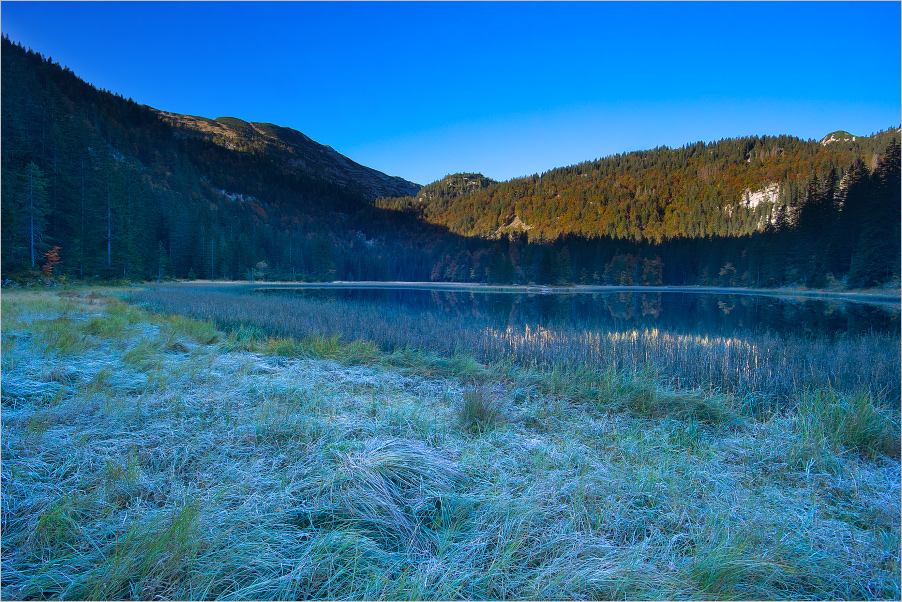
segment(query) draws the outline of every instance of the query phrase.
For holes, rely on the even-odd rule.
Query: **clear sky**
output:
[[[458,171],[477,171],[501,181],[620,152],[746,135],[788,134],[815,139],[840,128],[864,136],[900,123],[900,10],[900,2],[565,3],[265,2],[138,3],[1,2],[2,33],[68,67],[87,82],[159,109],[209,117],[231,116],[291,127],[367,166],[423,184]]]

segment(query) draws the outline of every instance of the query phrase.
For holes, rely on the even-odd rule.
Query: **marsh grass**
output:
[[[801,434],[804,440],[819,442],[833,447],[840,451],[847,450],[872,458],[882,454],[899,460],[900,455],[900,432],[898,420],[886,409],[877,407],[869,393],[863,391],[850,395],[837,395],[836,391],[826,390],[806,394],[799,403],[798,414]]]
[[[629,374],[617,374],[608,371],[600,381],[597,393],[597,404],[600,410],[608,406],[614,409],[623,409],[638,417],[649,418],[671,418],[679,420],[694,420],[711,424],[723,424],[735,426],[741,423],[741,416],[734,409],[734,402],[727,396],[701,391],[676,391],[660,386],[649,373]]]
[[[895,404],[900,397],[899,336],[890,334],[841,335],[834,339],[805,337],[768,332],[721,336],[666,332],[653,329],[611,331],[576,325],[555,327],[511,325],[501,329],[486,317],[458,317],[430,312],[417,312],[397,307],[339,300],[327,301],[287,295],[261,295],[235,285],[214,287],[168,286],[142,291],[133,298],[150,309],[211,321],[235,334],[236,342],[274,337],[305,341],[324,350],[319,357],[336,357],[342,345],[363,340],[389,354],[413,350],[412,357],[469,358],[484,366],[513,365],[540,373],[548,391],[582,396],[598,388],[605,371],[653,374],[656,380],[671,390],[702,390],[733,397],[748,414],[763,414],[794,406],[802,392],[827,387],[847,395],[867,389],[878,404]],[[440,373],[442,360],[433,360],[431,366]]]
[[[460,402],[459,417],[462,427],[468,432],[476,434],[482,434],[500,423],[502,415],[502,405],[501,401],[491,387],[487,385],[468,387],[463,391]]]
[[[777,411],[759,414],[743,410],[746,398],[712,388],[680,388],[660,370],[480,362],[472,356],[406,344],[390,349],[331,331],[293,336],[246,323],[222,333],[209,323],[121,306],[115,298],[83,292],[66,294],[17,292],[3,294],[2,547],[4,599],[899,599],[900,473],[897,448],[898,416],[868,387],[849,392],[822,384]],[[56,333],[76,332],[81,349],[73,354],[65,336],[50,340],[42,334],[52,321]]]

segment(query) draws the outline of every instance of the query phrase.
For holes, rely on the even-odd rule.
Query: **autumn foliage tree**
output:
[[[45,277],[49,278],[52,277],[53,271],[55,267],[61,264],[59,253],[62,247],[55,246],[44,253],[46,261],[42,266],[41,270]]]

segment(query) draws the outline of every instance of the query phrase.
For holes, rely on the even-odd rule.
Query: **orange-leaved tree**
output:
[[[42,273],[47,277],[51,277],[54,267],[61,264],[59,253],[61,247],[55,246],[44,253],[44,255],[47,261],[41,268]]]

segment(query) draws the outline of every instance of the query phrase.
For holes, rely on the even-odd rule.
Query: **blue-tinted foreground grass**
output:
[[[772,412],[747,412],[739,389],[675,386],[666,373],[627,363],[593,367],[565,361],[488,363],[450,347],[419,345],[342,334],[326,306],[295,309],[310,331],[291,333],[268,323],[266,306],[255,306],[241,321],[237,298],[217,320],[229,329],[165,312],[154,314],[103,295],[14,292],[3,294],[2,591],[5,598],[104,599],[616,599],[742,598],[747,599],[899,599],[900,556],[898,415],[886,405],[885,391],[862,380],[851,392],[807,376],[784,393],[748,390],[780,401]],[[156,306],[197,314],[205,305],[196,299],[159,295]],[[342,307],[346,323],[364,317]]]

